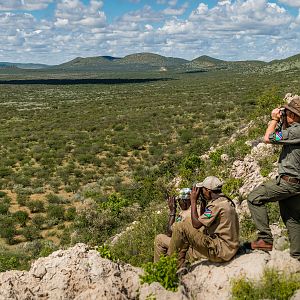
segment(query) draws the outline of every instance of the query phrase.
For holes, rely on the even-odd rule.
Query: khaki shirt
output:
[[[293,123],[286,129],[275,132],[269,135],[269,139],[272,144],[281,144],[283,145],[281,153],[279,158],[278,165],[278,169],[279,175],[288,175],[300,179],[300,123]]]
[[[171,227],[173,227],[174,224],[178,222],[184,221],[186,218],[190,218],[191,216],[191,207],[190,207],[186,210],[181,210],[176,216],[175,221],[172,225]],[[198,210],[199,212],[199,207]]]
[[[222,196],[218,198],[209,202],[206,207],[205,212],[199,217],[199,221],[205,226],[205,233],[211,237],[217,251],[218,257],[219,257],[226,261],[230,260],[236,253],[238,249],[239,245],[239,225],[238,216],[236,212],[235,208],[232,202],[225,197]]]

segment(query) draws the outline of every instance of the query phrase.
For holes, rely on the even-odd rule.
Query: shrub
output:
[[[235,300],[250,299],[248,300],[265,299],[275,299],[286,300],[290,299],[296,290],[300,289],[300,274],[286,275],[281,273],[273,269],[266,269],[261,279],[257,282],[249,280],[242,278],[232,281],[232,298]]]
[[[43,201],[39,200],[32,200],[27,202],[27,206],[30,210],[32,213],[43,212],[44,210],[44,205]]]
[[[8,244],[12,244],[15,242],[14,237],[16,233],[16,230],[15,223],[14,219],[10,216],[2,215],[4,216],[0,216],[0,237],[5,238],[8,243]]]
[[[227,179],[222,188],[222,192],[229,197],[235,197],[239,195],[238,191],[239,189],[243,184],[243,179],[229,178],[231,179]]]
[[[70,207],[66,210],[65,215],[65,220],[68,221],[73,221],[75,219],[76,215],[76,208],[74,207]]]
[[[143,266],[145,273],[145,275],[140,276],[142,283],[146,283],[150,284],[154,282],[159,282],[162,286],[168,290],[172,291],[176,291],[179,283],[179,279],[176,273],[177,271],[177,267],[178,263],[176,254],[170,256],[162,256],[159,261],[155,263],[149,262]]]
[[[17,201],[20,206],[26,206],[27,201],[29,201],[30,200],[29,195],[23,194],[17,194]]]
[[[181,163],[179,169],[180,176],[187,180],[192,180],[197,174],[197,169],[199,169],[203,164],[202,160],[197,155],[193,154],[191,154],[183,159]]]
[[[101,203],[100,206],[103,209],[110,209],[113,213],[118,214],[119,214],[122,208],[128,206],[128,200],[124,198],[118,193],[113,193],[111,194],[110,194],[106,201]]]
[[[36,239],[40,238],[40,232],[38,228],[32,225],[28,226],[23,229],[22,230],[22,235],[27,239],[25,240],[32,241]]]
[[[64,203],[64,199],[63,199],[59,196],[55,194],[51,194],[53,193],[49,194],[46,197],[49,203],[52,204],[59,204]]]
[[[0,214],[3,214],[4,215],[8,213],[9,211],[10,204],[8,203],[0,202]]]
[[[118,257],[119,260],[124,262],[129,263],[135,266],[140,266],[145,263],[153,261],[154,243],[154,239],[156,235],[160,233],[164,233],[166,229],[168,219],[166,210],[162,212],[158,213],[154,212],[153,214],[148,208],[145,212],[143,217],[135,224],[131,226],[131,229],[124,233],[119,239],[111,248],[111,250],[114,256]]]
[[[283,103],[282,97],[280,95],[280,89],[274,86],[269,89],[259,96],[256,102],[256,115],[260,116],[263,115],[270,114],[272,110],[276,107],[281,106]]]
[[[65,211],[63,207],[59,205],[49,205],[47,209],[47,218],[53,221],[54,223],[52,224],[57,224],[60,222],[58,221],[64,220],[64,213]]]
[[[28,213],[25,211],[18,211],[13,214],[13,217],[22,227],[27,225],[26,224],[26,223],[29,217]]]
[[[240,223],[240,240],[243,241],[247,241],[255,239],[256,233],[256,227],[251,217],[252,216],[244,215]]]
[[[20,258],[12,253],[8,251],[1,251],[0,254],[0,272],[4,272],[8,270],[17,269],[20,265]]]
[[[36,227],[40,229],[41,229],[46,220],[46,218],[41,214],[37,214],[33,216],[31,222],[32,220],[32,224]]]
[[[6,196],[7,195],[6,192],[2,191],[0,191],[0,198],[2,198]]]
[[[117,259],[112,252],[108,245],[104,244],[100,246],[97,249],[97,250],[100,254],[101,257],[108,259],[114,262],[118,260]]]
[[[271,171],[272,172],[274,169],[274,164],[277,160],[278,158],[279,157],[275,154],[271,156],[269,156],[261,160],[259,160],[260,172],[262,176],[267,177]]]

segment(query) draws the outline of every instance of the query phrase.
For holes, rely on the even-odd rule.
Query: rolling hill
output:
[[[42,69],[50,67],[49,65],[43,64],[25,63],[16,63],[4,62],[0,62],[0,68],[11,68],[28,69]]]
[[[155,71],[153,72],[166,71],[173,71],[183,73],[202,72],[224,70],[245,73],[265,73],[286,71],[295,68],[300,69],[300,54],[295,55],[284,59],[267,62],[255,60],[237,61],[228,61],[222,60],[205,55],[201,56],[189,61],[181,58],[171,57],[167,57],[152,53],[136,53],[121,57],[106,56],[86,57],[78,57],[72,60],[55,66],[51,66],[40,64],[27,64],[0,62],[0,69],[35,69],[56,71],[95,72],[128,72],[133,71],[140,72]]]

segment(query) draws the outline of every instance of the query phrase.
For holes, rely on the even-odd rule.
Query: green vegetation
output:
[[[118,260],[117,259],[112,253],[108,245],[104,244],[100,246],[97,249],[98,252],[100,253],[101,257],[108,259],[114,262]]]
[[[121,237],[110,247],[112,254],[116,257],[121,261],[129,263],[135,266],[142,266],[144,263],[153,261],[154,244],[154,240],[155,236],[159,233],[164,233],[167,226],[168,216],[166,208],[163,210],[157,210],[153,207],[147,209],[142,217],[138,219],[136,223],[132,225],[130,229],[123,233]]]
[[[176,291],[178,286],[179,280],[177,273],[177,267],[178,263],[176,254],[170,256],[162,256],[158,262],[154,263],[150,262],[144,265],[144,269],[145,273],[144,275],[140,276],[142,283],[147,283],[151,284],[153,282],[158,282],[164,287],[168,290],[172,291]]]
[[[248,300],[266,299],[287,300],[291,298],[295,291],[300,288],[300,279],[299,274],[290,275],[288,276],[281,273],[273,269],[265,270],[265,271],[262,277],[258,282],[247,280],[243,278],[233,281],[232,286],[232,299],[235,300],[250,299]]]
[[[78,242],[84,242],[94,246],[101,245],[135,221],[134,229],[127,231],[110,250],[120,260],[139,266],[152,260],[154,234],[164,232],[167,218],[164,208],[166,192],[173,189],[169,184],[177,175],[182,177],[181,187],[189,186],[209,175],[219,175],[226,183],[224,192],[231,197],[243,182],[231,178],[228,171],[234,160],[243,158],[250,150],[245,140],[259,138],[265,122],[257,117],[263,114],[288,92],[298,93],[299,70],[294,69],[287,73],[255,74],[239,70],[236,66],[220,71],[218,61],[209,61],[217,66],[208,72],[188,73],[170,71],[163,73],[151,72],[145,73],[131,72],[125,73],[117,72],[91,73],[55,70],[26,71],[14,70],[0,71],[0,76],[3,80],[14,79],[25,79],[55,78],[55,82],[1,84],[0,165],[0,235],[2,241],[18,252],[23,244],[54,240],[56,247],[65,246]],[[256,120],[247,133],[238,135],[230,142],[228,137],[252,121]],[[217,150],[211,154],[207,161],[199,157],[218,144]],[[274,160],[262,162],[262,171],[266,174]],[[207,57],[193,63],[207,63]],[[228,160],[221,160],[222,154],[227,154]],[[33,256],[23,256],[29,261]],[[150,55],[147,59],[158,59]],[[159,215],[152,211],[163,211]],[[41,253],[33,252],[36,257]]]

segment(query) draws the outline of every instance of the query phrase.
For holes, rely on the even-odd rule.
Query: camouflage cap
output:
[[[299,116],[300,116],[300,98],[296,98],[292,100],[291,101],[290,103],[283,106],[285,108],[289,110]]]
[[[204,181],[196,184],[196,187],[204,187],[208,189],[213,191],[222,189],[223,183],[219,178],[218,178],[214,176],[209,176],[204,179]]]
[[[190,199],[191,189],[189,188],[182,188],[179,192],[178,197],[176,198],[181,199],[185,200]]]

